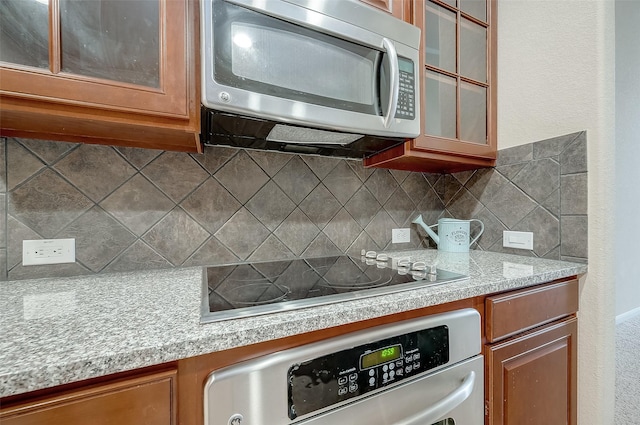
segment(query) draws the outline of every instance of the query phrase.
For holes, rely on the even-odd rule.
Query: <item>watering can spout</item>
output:
[[[436,244],[439,244],[439,238],[437,234],[432,230],[430,226],[426,225],[423,220],[421,215],[419,215],[411,222],[417,224],[422,227],[429,236],[434,240]]]

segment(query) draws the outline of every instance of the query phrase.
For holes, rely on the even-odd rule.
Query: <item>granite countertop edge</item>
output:
[[[0,311],[4,311],[0,330],[7,335],[0,344],[0,398],[201,355],[416,309],[483,295],[530,286],[587,272],[587,264],[482,252],[470,253],[470,261],[459,270],[456,256],[451,264],[440,260],[443,268],[466,273],[470,278],[457,282],[285,312],[205,324],[200,324],[201,268],[189,268],[99,275],[62,279],[40,279],[0,283]],[[27,311],[33,297],[36,303],[42,292],[64,294],[74,302],[62,299],[62,308],[74,310],[69,314],[35,316]],[[389,252],[391,257],[409,257],[413,262],[422,259],[433,260],[434,250]],[[506,274],[506,263],[525,268],[512,270]],[[147,298],[148,304],[140,304],[140,298]]]

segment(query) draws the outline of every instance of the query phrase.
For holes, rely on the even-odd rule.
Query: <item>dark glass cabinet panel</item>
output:
[[[160,3],[156,0],[130,0],[126,1],[116,0],[60,0],[61,58],[61,71],[70,73],[159,88],[160,78],[159,70],[160,56],[159,34],[160,20]]]
[[[49,68],[49,9],[47,0],[0,0],[0,61],[45,69]]]

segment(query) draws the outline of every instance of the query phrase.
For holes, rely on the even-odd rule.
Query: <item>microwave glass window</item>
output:
[[[241,23],[233,23],[231,27],[232,48],[231,55],[231,69],[235,76],[291,90],[339,100],[364,104],[372,104],[374,97],[372,82],[374,78],[374,62],[365,54],[359,54],[319,40],[276,29]],[[321,76],[321,79],[314,79],[309,76]],[[270,67],[265,67],[263,63],[270,63]],[[348,73],[351,78],[344,78]]]

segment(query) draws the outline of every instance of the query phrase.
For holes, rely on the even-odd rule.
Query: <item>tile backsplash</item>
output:
[[[360,254],[361,249],[410,248],[429,245],[429,238],[409,222],[420,212],[427,223],[435,223],[442,215],[483,220],[486,229],[475,248],[502,252],[502,229],[535,231],[533,251],[512,251],[521,255],[586,260],[586,209],[587,203],[586,132],[582,132],[500,151],[496,168],[452,174],[430,174],[381,169],[365,169],[359,161],[208,146],[201,155],[151,150],[9,138],[0,140],[0,279],[18,279],[198,265],[348,253]],[[76,238],[76,263],[22,267],[22,239]],[[391,228],[411,227],[411,244],[391,244]]]

